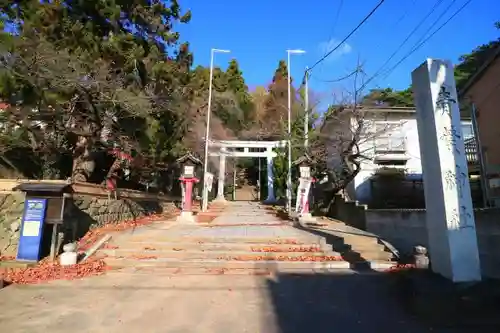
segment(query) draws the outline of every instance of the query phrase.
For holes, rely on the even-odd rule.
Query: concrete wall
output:
[[[421,245],[428,246],[426,224],[426,213],[425,209],[408,210],[373,210],[367,209],[365,213],[366,230],[377,235],[393,244],[397,249],[403,253],[410,253],[414,245]],[[500,278],[500,222],[500,209],[475,209],[476,229],[482,270],[485,277]]]
[[[120,198],[116,200],[113,199],[109,201],[105,198],[87,195],[74,195],[73,208],[70,216],[65,222],[67,234],[79,238],[90,229],[98,227],[108,223],[116,223],[126,220],[130,220],[144,216],[151,213],[158,213],[164,210],[172,207],[167,208],[157,200],[147,200],[135,198]],[[24,204],[24,195],[20,192],[14,192],[12,193],[0,193],[0,255],[15,255],[17,251],[17,247],[19,239],[19,233]]]
[[[349,225],[359,229],[366,230],[366,226],[365,215],[366,206],[362,205],[355,201],[346,201],[342,195],[336,195],[334,202],[331,206],[329,211],[328,216],[339,220]]]

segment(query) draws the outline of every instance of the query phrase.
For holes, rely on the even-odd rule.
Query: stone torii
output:
[[[209,146],[217,150],[209,152],[209,156],[219,156],[219,164],[218,187],[216,201],[225,201],[224,194],[225,175],[226,163],[226,157],[265,157],[267,161],[267,176],[268,194],[265,202],[272,203],[276,201],[274,190],[273,159],[278,155],[273,150],[273,149],[286,147],[286,141],[250,141],[228,140],[209,140]]]

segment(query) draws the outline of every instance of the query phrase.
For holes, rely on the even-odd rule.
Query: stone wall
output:
[[[16,253],[19,238],[19,232],[24,204],[24,197],[22,193],[15,193],[11,194],[0,194],[0,255],[11,255]]]
[[[335,196],[334,201],[330,208],[330,211],[328,212],[328,216],[339,220],[351,226],[359,229],[366,230],[365,214],[366,206],[362,205],[355,201],[347,201],[341,194]]]
[[[367,231],[378,235],[392,244],[403,253],[410,253],[414,245],[421,245],[428,246],[428,239],[426,227],[426,213],[425,209],[406,210],[394,209],[386,209],[374,210],[368,209],[365,216],[366,228]],[[500,209],[476,209],[475,214],[476,228],[480,258],[483,275],[487,277],[500,278]]]
[[[116,200],[109,200],[104,197],[100,197],[84,195],[74,195],[73,205],[69,211],[69,216],[65,221],[65,231],[67,231],[67,237],[74,238],[80,238],[90,229],[101,226],[108,223],[116,223],[126,220],[133,220],[152,213],[160,213],[166,208],[156,200],[145,200],[125,198]],[[24,204],[24,198],[23,193],[10,193],[0,194],[0,255],[16,255],[19,236],[19,232]]]

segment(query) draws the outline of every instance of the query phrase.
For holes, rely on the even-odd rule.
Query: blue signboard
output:
[[[24,205],[24,209],[17,255],[17,260],[30,261],[38,261],[40,258],[40,251],[42,239],[47,202],[47,199],[27,199]]]

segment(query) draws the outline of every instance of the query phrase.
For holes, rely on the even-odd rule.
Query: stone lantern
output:
[[[179,165],[180,165],[181,169],[181,177],[178,179],[181,181],[182,191],[182,210],[178,220],[182,222],[188,222],[193,223],[195,222],[192,210],[193,191],[194,185],[200,181],[196,176],[197,167],[203,164],[200,160],[190,153],[188,153],[176,160]]]

